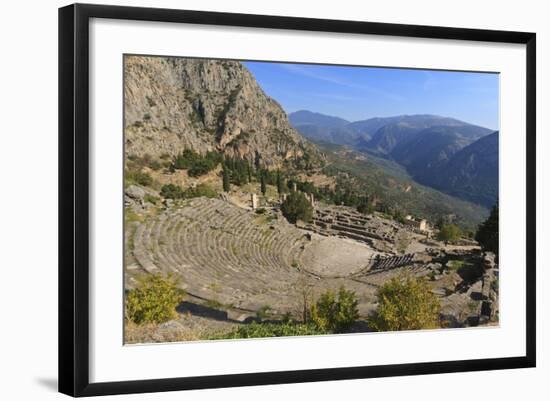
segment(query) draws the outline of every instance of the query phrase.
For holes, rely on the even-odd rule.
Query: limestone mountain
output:
[[[322,164],[323,155],[289,124],[286,114],[278,103],[266,95],[246,67],[237,61],[164,57],[126,56],[124,65],[125,81],[124,93],[125,99],[125,146],[127,156],[142,156],[146,154],[156,158],[165,155],[175,156],[187,148],[200,152],[217,151],[231,157],[245,158],[267,167],[280,167],[284,165],[302,167],[314,167]]]

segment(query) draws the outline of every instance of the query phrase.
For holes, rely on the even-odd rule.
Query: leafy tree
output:
[[[261,173],[260,180],[261,193],[265,196],[266,192],[266,186],[265,175]]]
[[[230,190],[230,181],[229,172],[225,165],[222,171],[222,175],[223,191],[225,192],[229,192]]]
[[[183,298],[183,293],[177,286],[177,280],[171,275],[164,277],[160,274],[146,274],[138,279],[138,283],[136,288],[127,292],[126,297],[126,318],[138,324],[145,323],[162,323],[177,317],[176,308]]]
[[[439,231],[437,235],[437,239],[446,243],[456,241],[463,235],[460,229],[457,225],[451,224],[444,224]]]
[[[313,209],[311,205],[302,192],[295,191],[290,193],[280,207],[283,214],[289,222],[294,223],[299,220],[306,222],[311,222],[313,213]]]
[[[478,229],[475,236],[475,240],[486,250],[498,254],[499,252],[499,210],[497,203],[492,209],[490,214],[486,221],[481,224]]]
[[[369,326],[378,331],[387,331],[408,330],[427,329],[439,327],[439,321],[440,305],[436,295],[432,293],[427,283],[421,278],[408,277],[404,279],[394,278],[387,282],[378,290],[377,294],[378,306],[376,311],[368,320]]]
[[[321,330],[328,332],[335,333],[342,332],[349,328],[355,322],[358,317],[357,298],[354,292],[348,291],[342,286],[336,294],[329,290],[323,294],[311,308],[310,313],[311,321]]]

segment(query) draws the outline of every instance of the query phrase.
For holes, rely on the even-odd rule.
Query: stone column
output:
[[[256,194],[254,193],[251,194],[251,199],[252,209],[255,210],[257,209],[258,205],[258,198]]]

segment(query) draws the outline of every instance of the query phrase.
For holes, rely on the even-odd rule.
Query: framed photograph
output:
[[[76,4],[59,9],[59,391],[74,396],[83,396],[535,367],[535,33],[145,8]]]

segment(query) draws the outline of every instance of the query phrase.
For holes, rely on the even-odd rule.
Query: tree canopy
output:
[[[499,209],[497,203],[492,209],[490,214],[486,221],[481,224],[480,225],[476,233],[475,238],[484,249],[498,254],[499,250]]]
[[[126,295],[126,318],[138,324],[145,323],[161,323],[177,317],[176,309],[177,305],[182,301],[183,297],[182,291],[177,288],[178,282],[174,276],[170,275],[165,277],[160,274],[148,274],[138,278],[137,287],[129,291]]]
[[[413,330],[435,328],[439,327],[439,319],[440,305],[436,295],[430,289],[427,283],[421,278],[408,277],[404,279],[394,278],[384,284],[377,292],[378,306],[376,313],[369,318],[369,326],[378,331]]]
[[[462,232],[458,226],[454,224],[443,224],[439,231],[437,235],[437,239],[446,243],[456,241],[462,236]]]
[[[286,217],[289,222],[294,223],[299,220],[306,222],[311,222],[313,213],[313,209],[311,205],[302,192],[297,191],[293,191],[287,196],[286,200],[282,203],[281,208],[282,213]]]

